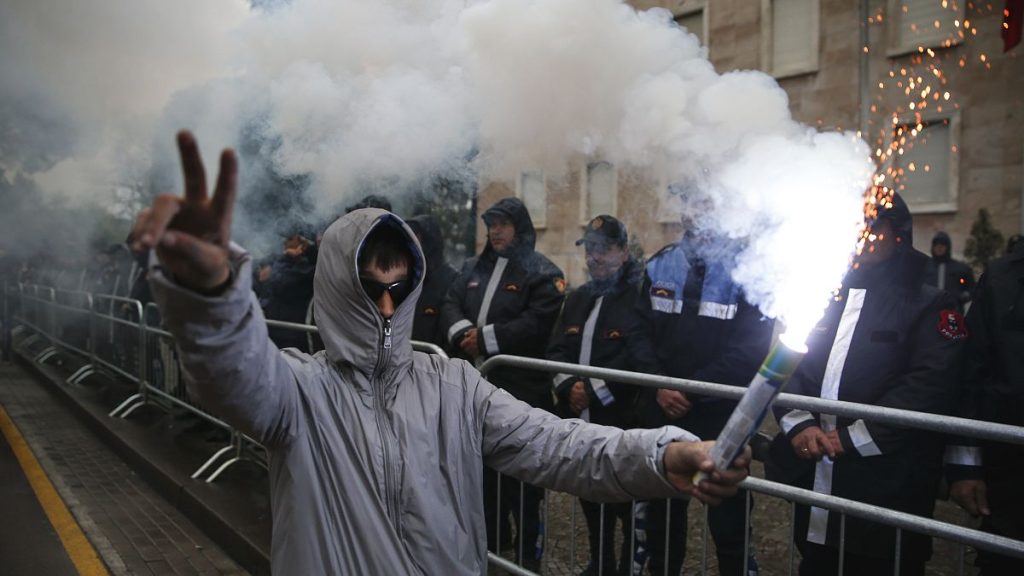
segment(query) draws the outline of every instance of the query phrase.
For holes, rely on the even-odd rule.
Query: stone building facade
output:
[[[879,157],[880,170],[899,177],[895,183],[909,202],[915,217],[915,245],[926,253],[936,230],[950,233],[959,258],[979,209],[987,208],[1004,237],[1024,230],[1024,45],[1004,53],[1001,35],[1003,0],[634,0],[630,3],[640,10],[658,7],[669,10],[679,23],[698,35],[718,73],[739,69],[759,69],[775,76],[789,97],[792,114],[800,122],[822,129],[859,130]],[[481,210],[503,196],[523,196],[538,221],[538,248],[565,270],[571,286],[586,281],[582,252],[574,244],[590,214],[608,211],[623,220],[647,256],[676,239],[682,230],[660,187],[637,172],[581,157],[571,165],[568,178],[548,183],[542,175],[525,173],[515,182],[484,180],[478,204]],[[480,226],[477,243],[482,246],[484,230]]]

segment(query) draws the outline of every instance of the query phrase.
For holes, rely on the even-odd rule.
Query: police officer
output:
[[[1024,244],[1017,244],[1013,253],[991,262],[978,283],[974,301],[966,319],[970,335],[967,345],[965,383],[969,397],[964,415],[971,418],[1024,427],[1024,334]],[[1019,445],[984,442],[979,445],[954,446],[947,450],[947,462],[952,473],[950,496],[972,515],[982,517],[982,530],[1019,540],[1024,539],[1024,494],[1020,488],[1024,465],[1024,449]],[[979,550],[977,562],[983,576],[1007,574],[1024,574],[1024,561]]]
[[[951,240],[947,232],[939,231],[933,238],[931,248],[932,257],[928,263],[926,274],[926,283],[947,291],[957,299],[960,313],[964,311],[967,304],[971,299],[971,295],[975,285],[973,270],[966,264],[952,258],[952,249]]]
[[[536,233],[525,205],[518,198],[504,198],[482,213],[482,218],[487,228],[487,242],[480,256],[467,261],[446,296],[442,312],[442,319],[450,347],[463,357],[478,363],[491,356],[505,354],[543,358],[551,333],[564,299],[565,283],[562,271],[544,256],[534,250]],[[530,485],[524,485],[506,476],[499,484],[496,473],[488,469],[484,476],[485,511],[489,550],[497,550],[497,526],[500,517],[502,540],[510,534],[508,519],[513,514],[518,527],[514,549],[523,551],[522,564],[535,567],[539,562],[539,511],[543,490]],[[544,373],[518,368],[505,367],[491,371],[487,376],[489,381],[533,406],[553,411],[554,405],[549,376]],[[501,510],[496,509],[500,491]]]
[[[807,341],[809,352],[786,387],[788,392],[843,401],[943,414],[952,412],[958,394],[957,369],[967,332],[953,296],[925,283],[926,256],[912,248],[912,220],[906,204],[897,194],[883,204],[872,229],[877,238],[858,256],[840,291]],[[941,474],[943,438],[934,433],[798,410],[779,409],[775,412],[782,430],[773,443],[772,460],[788,482],[820,492],[922,516],[931,516]],[[803,556],[799,570],[802,576],[836,574],[838,569],[842,517],[825,509],[798,505],[794,536]],[[845,520],[844,575],[872,575],[894,571],[897,535],[894,528],[847,516]],[[900,542],[900,575],[922,575],[931,550],[931,538],[904,530]]]
[[[422,291],[418,300],[413,326],[412,339],[435,344],[442,348],[447,348],[447,342],[441,320],[441,310],[445,295],[459,273],[445,260],[443,235],[436,219],[429,215],[419,215],[405,220],[417,237],[424,252],[426,268]]]
[[[556,361],[627,370],[633,370],[629,348],[631,325],[637,319],[633,313],[642,280],[642,267],[629,254],[627,229],[620,221],[610,215],[601,215],[590,221],[583,238],[576,243],[585,247],[586,261],[591,280],[569,295],[548,349],[548,358]],[[636,425],[636,403],[640,389],[632,385],[558,373],[553,381],[562,414],[599,424],[630,429]],[[599,504],[580,498],[589,533],[590,563],[584,574],[591,576],[610,574],[629,574],[632,503]],[[622,548],[617,565],[614,547],[616,520],[621,522]]]
[[[642,328],[637,335],[640,350],[652,350],[634,357],[635,366],[642,371],[737,386],[747,386],[769,350],[774,324],[746,300],[740,287],[732,281],[731,271],[738,247],[730,241],[697,227],[697,223],[686,217],[683,221],[685,232],[680,242],[665,247],[651,258],[646,267],[646,276],[641,292],[644,296],[635,307]],[[695,397],[674,390],[645,391],[644,425],[650,427],[670,424],[682,426],[703,439],[716,439],[737,402],[710,397]],[[646,523],[651,574],[680,574],[686,552],[687,500],[662,500],[648,503]],[[743,573],[745,555],[746,495],[742,491],[709,513],[709,527],[715,542],[720,571],[723,576],[738,576]],[[750,572],[756,573],[756,562],[750,557]]]

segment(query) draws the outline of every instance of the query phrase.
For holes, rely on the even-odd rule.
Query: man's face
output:
[[[587,267],[593,280],[601,281],[613,278],[619,271],[627,259],[628,254],[624,247],[592,242],[587,242],[585,246]]]
[[[884,219],[876,222],[873,228],[875,239],[866,241],[863,251],[856,259],[858,263],[864,266],[869,266],[883,262],[889,259],[894,253],[898,244],[899,240],[893,232],[892,225],[888,219]]]
[[[309,245],[309,241],[299,235],[294,235],[286,240],[284,244],[284,254],[291,258],[297,258],[305,252]]]
[[[948,248],[945,244],[939,243],[934,243],[931,250],[933,256],[939,258],[943,257],[947,254]]]
[[[397,305],[401,303],[401,298],[396,303],[396,296],[403,298],[408,292],[409,275],[408,264],[401,261],[386,271],[380,269],[375,258],[370,264],[360,271],[360,278],[365,285],[376,286],[377,291],[382,286],[391,287],[390,291],[386,289],[381,291],[375,302],[383,318],[390,319],[394,313]],[[368,289],[364,287],[368,295],[373,299],[373,295]],[[394,296],[391,291],[397,292]],[[402,290],[406,294],[401,294]]]
[[[498,252],[501,253],[509,249],[512,245],[515,239],[515,227],[511,220],[503,216],[490,216],[488,226],[488,239],[493,249]]]

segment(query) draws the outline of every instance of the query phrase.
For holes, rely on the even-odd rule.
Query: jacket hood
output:
[[[946,247],[946,253],[940,257],[933,254],[932,257],[936,260],[942,262],[947,262],[951,259],[952,247],[950,236],[946,233],[941,231],[936,233],[932,240],[932,247],[938,244],[945,245]]]
[[[329,360],[336,365],[347,365],[368,377],[375,374],[389,373],[411,362],[412,349],[410,343],[415,306],[422,288],[424,265],[423,253],[411,229],[397,216],[384,210],[371,208],[357,210],[343,216],[334,222],[325,232],[319,253],[314,280],[314,316]],[[365,293],[360,283],[357,256],[368,234],[378,226],[393,226],[404,232],[414,259],[414,290],[396,309],[391,321],[391,347],[386,350],[384,339],[385,322],[376,305]]]
[[[528,211],[524,203],[518,198],[511,197],[500,200],[485,211],[481,217],[486,224],[491,216],[502,215],[511,220],[515,228],[516,237],[513,251],[515,255],[523,255],[534,251],[536,242],[536,232]],[[496,253],[488,240],[483,254]]]
[[[436,218],[430,215],[417,215],[405,221],[417,236],[423,250],[427,271],[434,270],[445,264],[444,251],[444,241],[440,226]]]
[[[911,247],[913,243],[913,234],[912,217],[908,206],[898,193],[893,193],[890,206],[881,205],[878,210],[877,220],[884,219],[888,219],[892,224],[894,233],[903,240],[902,247]]]

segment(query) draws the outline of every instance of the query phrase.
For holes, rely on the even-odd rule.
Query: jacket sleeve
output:
[[[651,283],[645,272],[638,296],[635,300],[633,311],[626,330],[627,336],[627,347],[630,359],[631,368],[633,371],[656,375],[664,373],[656,354],[653,335],[654,319],[655,314],[651,307],[649,296]]]
[[[534,408],[478,377],[475,384],[474,397],[475,406],[482,430],[484,463],[499,472],[545,488],[572,493],[596,501],[617,501],[680,496],[679,492],[666,480],[663,465],[664,450],[671,441],[697,441],[695,436],[678,428],[668,426],[650,430],[625,430],[586,423],[578,419],[561,419],[545,410]]]
[[[951,414],[959,395],[958,377],[964,345],[963,338],[947,338],[939,332],[940,311],[957,309],[951,295],[943,293],[933,301],[907,334],[911,344],[907,351],[908,357],[903,374],[887,386],[886,390],[874,405],[939,414]],[[852,424],[838,429],[845,452],[862,456],[886,454],[904,449],[915,434],[907,429],[859,419]]]
[[[153,295],[160,308],[164,324],[174,336],[190,391],[206,409],[267,446],[281,445],[294,436],[297,425],[298,388],[297,377],[283,354],[268,337],[265,320],[251,287],[251,261],[249,255],[232,245],[233,268],[231,284],[221,295],[209,297],[184,288],[168,277],[158,265],[152,268],[149,276]]]
[[[969,335],[965,348],[958,416],[974,419],[983,419],[979,408],[983,391],[990,385],[993,377],[992,368],[996,363],[993,340],[990,331],[994,326],[995,315],[992,306],[989,277],[984,273],[978,281],[971,307],[966,318]],[[968,479],[983,479],[982,452],[978,440],[967,437],[954,437],[947,443],[944,460],[947,479],[951,482]]]
[[[553,361],[569,363],[578,363],[579,357],[579,350],[572,350],[567,341],[565,333],[565,310],[569,309],[568,302],[575,297],[571,295],[566,298],[566,305],[557,321],[546,352],[546,358]],[[566,400],[571,386],[574,382],[583,378],[573,375],[559,373],[552,376],[552,386],[560,401]]]
[[[556,283],[561,280],[560,274],[551,274],[539,273],[532,276],[528,299],[525,307],[519,315],[509,321],[485,325],[480,330],[479,344],[483,355],[488,356],[507,354],[530,356],[536,355],[538,350],[544,350],[543,343],[548,342],[555,322],[564,300],[564,295]]]
[[[775,322],[764,317],[758,308],[742,298],[738,304],[736,316],[732,319],[729,340],[724,349],[717,358],[694,373],[694,379],[709,382],[746,387],[754,376],[769,350]]]
[[[457,349],[458,345],[466,331],[475,326],[474,322],[467,318],[461,303],[465,302],[467,277],[472,271],[468,264],[454,278],[444,298],[441,310],[441,323],[444,339],[453,350]]]

